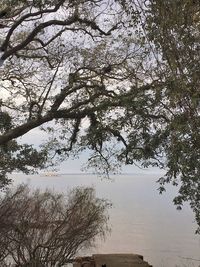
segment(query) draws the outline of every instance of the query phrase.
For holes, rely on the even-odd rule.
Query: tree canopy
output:
[[[199,77],[200,63],[199,42],[200,12],[199,1],[178,0],[170,1],[152,0],[148,1],[80,0],[75,1],[65,0],[35,0],[13,1],[2,1],[0,13],[1,65],[1,107],[0,140],[1,153],[0,168],[3,175],[16,169],[28,172],[37,166],[42,168],[46,163],[51,164],[48,159],[59,160],[77,154],[85,149],[89,149],[91,154],[88,160],[89,165],[107,173],[119,165],[141,163],[142,167],[157,166],[166,170],[165,176],[159,179],[161,193],[166,183],[171,183],[179,186],[179,194],[173,201],[180,208],[184,201],[188,201],[195,213],[197,222],[200,226],[200,158]],[[49,138],[39,150],[28,144],[17,143],[20,137],[37,127],[49,134]],[[7,180],[2,178],[2,187]]]

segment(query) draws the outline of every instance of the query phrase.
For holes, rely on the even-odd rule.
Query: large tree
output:
[[[103,153],[103,141],[107,141],[113,135],[121,137],[116,127],[109,127],[113,109],[119,110],[120,116],[120,107],[124,105],[119,97],[125,93],[128,79],[136,79],[136,74],[132,71],[136,64],[139,70],[140,54],[137,42],[124,41],[128,35],[121,27],[126,24],[123,10],[111,1],[84,1],[6,1],[2,8],[0,16],[2,21],[1,28],[1,65],[1,114],[2,118],[0,142],[2,153],[6,159],[1,161],[2,171],[12,171],[15,167],[19,169],[27,165],[27,172],[30,168],[32,161],[21,163],[21,158],[10,150],[11,145],[15,151],[24,151],[24,147],[16,143],[16,139],[36,127],[46,126],[48,122],[53,122],[45,130],[51,133],[51,139],[39,153],[31,147],[26,145],[28,151],[23,159],[30,153],[31,157],[38,160],[39,166],[43,167],[51,148],[54,154],[67,156],[69,152],[76,149],[80,150],[88,147],[94,150],[96,154],[93,158],[100,157],[109,168],[109,163]],[[15,154],[16,164],[12,161]],[[53,133],[56,128],[56,137]],[[77,142],[77,148],[74,147]]]
[[[199,131],[200,127],[200,45],[199,41],[200,36],[199,32],[200,28],[200,5],[199,1],[173,1],[151,0],[147,2],[143,1],[123,1],[123,5],[127,13],[132,15],[137,13],[140,18],[139,26],[139,35],[144,39],[144,43],[148,46],[148,52],[151,59],[151,63],[154,67],[154,73],[152,79],[161,83],[155,90],[150,90],[156,102],[155,108],[166,114],[168,119],[160,126],[158,122],[155,126],[148,124],[148,133],[147,137],[149,146],[153,149],[152,153],[155,154],[155,141],[157,146],[163,153],[162,163],[166,171],[165,176],[159,179],[161,192],[165,190],[164,184],[169,183],[179,187],[179,195],[175,197],[174,202],[180,210],[184,201],[188,201],[195,213],[198,225],[200,225],[200,139]],[[150,135],[151,126],[155,127]]]
[[[164,183],[169,182],[180,187],[179,194],[174,200],[180,209],[183,201],[188,201],[195,212],[197,221],[200,225],[200,183],[199,172],[200,168],[199,117],[199,7],[198,1],[143,1],[66,0],[48,1],[23,1],[3,1],[0,14],[1,24],[1,99],[1,110],[0,141],[2,157],[0,165],[4,175],[15,168],[27,171],[36,166],[43,167],[49,158],[62,159],[86,149],[93,151],[88,161],[90,165],[108,172],[120,164],[133,164],[139,162],[145,167],[156,166],[166,169],[166,175],[160,179],[160,190],[164,191]],[[50,134],[50,138],[39,151],[27,144],[17,144],[17,138],[38,127]],[[34,160],[27,160],[29,154]]]

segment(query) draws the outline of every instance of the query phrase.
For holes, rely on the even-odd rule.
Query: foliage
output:
[[[106,153],[112,155],[103,145],[110,141],[111,137],[121,134],[116,130],[109,127],[114,109],[118,110],[119,114],[123,111],[120,103],[122,96],[127,93],[122,83],[129,82],[128,78],[135,79],[133,69],[136,64],[139,72],[140,61],[139,40],[135,40],[133,45],[133,38],[126,39],[130,32],[124,33],[121,27],[126,24],[126,17],[119,5],[105,1],[59,1],[44,1],[42,6],[36,6],[34,1],[19,1],[21,7],[13,6],[11,1],[9,6],[12,10],[2,16],[2,29],[1,33],[2,43],[1,48],[2,54],[1,59],[3,65],[1,69],[1,114],[10,116],[11,125],[5,129],[4,125],[1,129],[0,143],[2,146],[23,135],[35,128],[42,126],[44,130],[50,133],[50,139],[38,153],[42,155],[49,155],[48,159],[57,157],[61,159],[68,156],[72,153],[88,148],[94,151],[90,161],[91,165],[98,165],[98,161],[102,163],[106,173],[112,165],[108,159]],[[53,121],[53,124],[48,125],[45,123]]]
[[[155,154],[157,147],[163,154],[162,164],[166,171],[165,176],[159,179],[160,185],[160,192],[165,191],[165,183],[171,183],[176,186],[179,186],[179,195],[175,197],[174,202],[180,210],[184,201],[188,201],[195,213],[197,223],[200,225],[200,140],[199,132],[200,126],[200,78],[199,80],[200,60],[199,47],[200,6],[198,1],[169,1],[153,0],[146,3],[136,1],[132,8],[132,12],[138,12],[140,19],[140,37],[145,39],[149,46],[149,53],[151,57],[152,64],[155,66],[153,79],[159,81],[161,85],[151,92],[155,97],[155,104],[154,109],[158,109],[159,114],[166,114],[167,120],[161,124],[156,123],[155,127],[149,123],[147,127],[148,133],[146,141],[151,149],[151,153]],[[130,2],[126,1],[126,8],[130,6]],[[153,135],[149,134],[153,126]],[[197,232],[200,231],[199,227]]]
[[[40,267],[47,266],[62,266],[71,260],[81,249],[85,249],[91,247],[97,237],[103,237],[108,229],[106,224],[108,218],[106,213],[109,205],[106,201],[95,197],[94,189],[90,188],[77,188],[73,190],[67,195],[61,194],[47,190],[43,192],[37,190],[31,191],[27,185],[20,185],[12,190],[7,190],[3,197],[1,195],[0,206],[0,249],[0,258],[1,266],[9,266],[14,263],[18,266],[36,266]]]
[[[86,149],[92,151],[88,163],[101,171],[101,166],[106,173],[121,164],[134,164],[141,163],[143,167],[156,166],[166,169],[166,175],[159,180],[161,192],[165,190],[164,185],[170,182],[174,185],[179,185],[179,195],[173,200],[180,209],[184,201],[188,201],[195,213],[198,224],[200,226],[200,183],[199,172],[200,156],[199,81],[199,2],[184,0],[167,1],[157,0],[143,1],[133,0],[116,1],[92,0],[79,0],[35,1],[18,1],[18,5],[13,5],[11,0],[8,11],[1,13],[1,64],[1,83],[2,93],[1,110],[11,118],[12,125],[1,130],[0,142],[2,146],[34,129],[42,126],[45,131],[49,133],[50,139],[44,144],[39,153],[46,153],[47,158],[62,159]]]
[[[46,160],[47,156],[45,151],[38,151],[34,149],[32,145],[24,144],[19,144],[14,140],[12,140],[0,146],[0,153],[1,157],[0,164],[0,188],[2,188],[9,184],[11,181],[6,175],[15,171],[21,171],[27,174],[34,171],[36,167],[37,168],[43,168],[46,164]],[[12,128],[12,119],[8,112],[4,112],[0,111],[0,133],[8,131]]]

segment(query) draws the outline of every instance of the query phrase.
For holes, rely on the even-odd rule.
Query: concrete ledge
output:
[[[76,258],[73,264],[73,267],[153,267],[147,263],[147,262],[143,260],[143,256],[142,255],[134,254],[95,254],[90,257],[80,257]]]

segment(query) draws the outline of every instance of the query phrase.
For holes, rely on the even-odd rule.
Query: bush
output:
[[[0,266],[9,266],[14,263],[14,266],[25,267],[39,267],[62,266],[71,260],[81,249],[91,247],[94,243],[96,236],[103,238],[108,230],[107,221],[108,220],[107,209],[110,205],[107,201],[95,197],[95,192],[93,188],[87,188],[79,187],[70,191],[67,196],[48,190],[42,192],[39,190],[31,190],[28,185],[20,185],[13,190],[9,190],[0,198]]]

